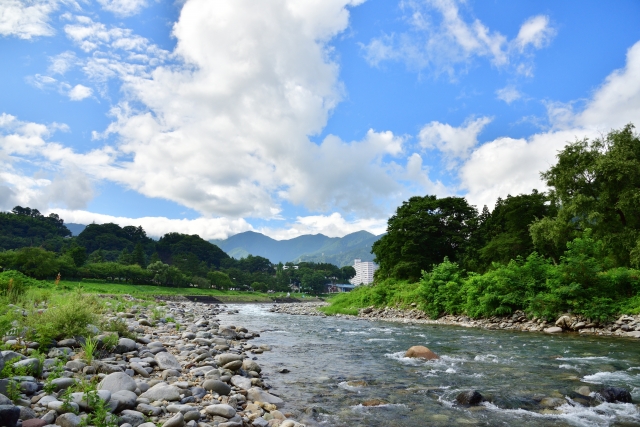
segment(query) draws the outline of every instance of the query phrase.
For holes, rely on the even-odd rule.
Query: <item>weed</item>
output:
[[[130,338],[134,339],[135,335],[129,331],[128,326],[124,320],[120,318],[116,318],[118,319],[113,319],[102,323],[101,328],[104,331],[116,332],[118,336]]]
[[[108,404],[100,398],[96,390],[85,391],[85,399],[89,408],[92,412],[83,420],[83,426],[91,425],[97,427],[118,427],[117,418],[110,413]]]
[[[118,334],[109,334],[105,336],[104,336],[102,340],[103,347],[109,351],[113,351],[113,350],[116,346],[118,343]]]
[[[43,389],[45,393],[50,394],[56,391],[53,382],[53,380],[61,377],[64,370],[64,362],[58,358],[56,364],[50,372],[46,379],[44,384]]]
[[[64,402],[61,408],[62,410],[68,412],[72,412],[77,415],[78,411],[71,405],[72,399],[73,388],[69,386],[63,393],[60,397],[60,401]]]
[[[156,307],[152,309],[152,311],[151,316],[153,320],[157,321],[164,317],[165,316],[165,312],[161,309]]]
[[[86,338],[84,343],[81,343],[81,347],[83,351],[85,361],[90,365],[93,360],[98,343],[98,341],[90,337]]]

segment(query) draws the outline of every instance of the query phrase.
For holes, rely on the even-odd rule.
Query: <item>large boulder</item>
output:
[[[478,391],[474,390],[471,390],[459,393],[456,398],[456,402],[460,405],[468,406],[472,406],[477,405],[483,401],[483,397]]]
[[[98,389],[104,390],[108,390],[113,393],[123,390],[131,391],[131,392],[135,391],[137,386],[135,380],[127,374],[123,372],[116,372],[108,375],[98,384]]]
[[[439,356],[426,347],[422,346],[413,346],[409,348],[405,354],[405,357],[412,358],[420,358],[424,359],[429,360],[439,359]]]
[[[606,402],[613,403],[619,402],[624,403],[632,403],[632,398],[630,392],[625,389],[617,387],[606,387],[600,391],[599,395],[600,394]]]
[[[576,322],[574,318],[568,315],[561,315],[556,321],[554,326],[559,327],[565,329],[569,329],[574,322]]]

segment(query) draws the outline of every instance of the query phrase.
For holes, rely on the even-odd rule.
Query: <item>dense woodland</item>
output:
[[[621,312],[640,313],[640,235],[640,140],[632,124],[594,140],[580,140],[566,146],[557,156],[557,163],[541,174],[550,190],[546,193],[537,192],[499,199],[491,212],[485,207],[480,213],[463,198],[413,197],[402,204],[388,222],[388,233],[372,246],[379,266],[375,287],[360,290],[343,301],[345,307],[351,302],[355,306],[416,302],[433,317],[445,314],[465,314],[473,317],[503,315],[522,309],[534,316],[551,317],[563,312],[572,312],[603,320]]]
[[[127,226],[121,227],[116,224],[90,224],[76,237],[72,237],[63,220],[55,214],[43,216],[38,210],[17,206],[10,212],[0,214],[0,267],[19,271],[37,279],[53,279],[59,274],[63,279],[90,280],[100,280],[179,287],[196,286],[202,288],[254,290],[261,291],[289,291],[293,285],[307,292],[322,293],[327,283],[345,282],[356,274],[352,266],[339,268],[331,264],[315,263],[300,263],[297,268],[287,268],[282,264],[273,265],[267,258],[251,256],[238,260],[230,257],[217,246],[195,235],[168,233],[156,241],[148,237],[142,227]]]

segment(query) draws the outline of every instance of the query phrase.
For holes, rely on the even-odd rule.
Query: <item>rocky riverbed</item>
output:
[[[372,306],[359,310],[358,316],[344,315],[336,315],[344,318],[393,321],[397,322],[423,324],[439,324],[488,329],[530,332],[541,332],[553,334],[568,332],[574,332],[583,335],[595,335],[640,338],[640,315],[622,315],[614,322],[602,323],[570,314],[563,314],[553,322],[537,318],[527,318],[524,312],[518,311],[509,316],[483,319],[472,319],[466,316],[458,316],[448,315],[435,319],[431,319],[422,311],[415,308],[410,309],[390,308],[392,307],[379,308]],[[329,304],[322,302],[310,303],[282,304],[272,306],[271,311],[274,312],[295,315],[326,316],[318,308]]]
[[[12,375],[0,380],[0,426],[15,427],[41,427],[48,426],[77,427],[83,425],[133,427],[250,427],[303,427],[282,409],[285,402],[273,392],[268,392],[269,386],[264,380],[259,358],[262,353],[270,350],[269,344],[253,345],[250,341],[260,334],[237,325],[221,324],[216,316],[230,310],[221,305],[168,301],[164,307],[166,318],[153,320],[153,307],[147,308],[134,303],[125,311],[115,313],[108,320],[126,322],[130,338],[122,337],[115,339],[97,331],[96,341],[98,345],[91,361],[80,345],[88,343],[81,337],[69,337],[53,344],[45,356],[33,357],[37,343],[22,342],[14,336],[3,337],[4,346],[14,348],[0,352],[0,368],[9,367],[2,372],[29,372],[29,375]]]

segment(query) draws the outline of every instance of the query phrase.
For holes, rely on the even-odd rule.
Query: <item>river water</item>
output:
[[[295,316],[268,312],[269,305],[228,305],[240,313],[220,315],[221,324],[242,326],[262,333],[252,344],[270,344],[274,350],[255,356],[272,391],[287,402],[283,412],[290,412],[308,426],[378,426],[382,427],[419,426],[640,426],[640,409],[636,404],[602,403],[596,406],[586,406],[588,398],[581,400],[575,390],[584,385],[594,392],[605,385],[623,387],[631,392],[634,402],[640,403],[640,341],[631,339],[583,337],[575,335],[552,335],[485,330],[452,326],[404,324],[378,321],[352,320],[330,317]],[[465,408],[454,404],[457,393],[472,389],[478,390],[488,401],[477,407]],[[439,355],[441,360],[427,361],[404,358],[404,352],[413,345],[424,345]],[[558,398],[565,402],[553,410],[539,405],[542,398]],[[363,402],[379,400],[379,406],[362,406]],[[280,368],[289,369],[290,373],[277,373]]]

